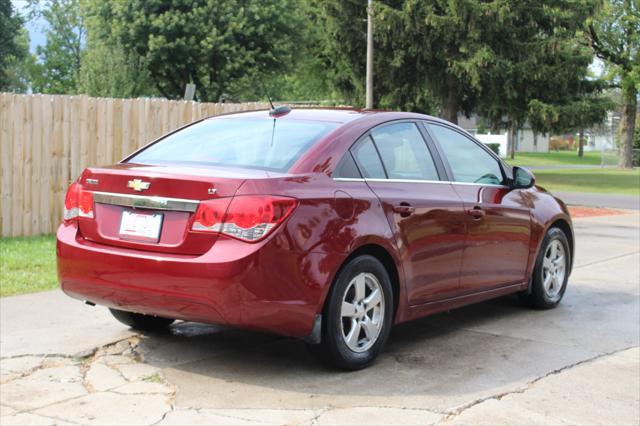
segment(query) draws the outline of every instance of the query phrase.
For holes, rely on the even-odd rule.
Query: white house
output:
[[[549,152],[550,135],[544,134],[535,134],[527,122],[522,129],[518,130],[516,134],[515,149],[518,152]],[[495,141],[504,139],[505,147],[500,149],[500,156],[506,156],[506,143],[507,133],[501,134],[478,134],[478,118],[475,114],[468,118],[461,114],[458,118],[458,125],[473,135],[479,140],[484,143],[500,143],[498,142],[486,142],[490,140]]]

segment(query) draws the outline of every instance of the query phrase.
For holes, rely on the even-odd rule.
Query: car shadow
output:
[[[146,363],[162,368],[172,383],[197,395],[210,385],[223,392],[224,387],[277,390],[298,394],[344,395],[365,397],[386,396],[434,396],[482,394],[490,390],[523,384],[537,377],[601,353],[595,342],[590,348],[590,343],[599,341],[610,349],[637,341],[637,326],[631,318],[637,318],[637,293],[630,306],[628,293],[599,288],[581,287],[572,289],[559,307],[550,311],[536,311],[522,306],[515,296],[509,296],[435,315],[394,327],[387,345],[372,368],[352,372],[343,372],[332,369],[317,361],[309,352],[302,341],[218,326],[181,322],[172,326],[169,334],[142,335],[139,349]],[[602,327],[609,328],[622,317],[629,317],[629,326],[607,340],[602,333]],[[593,305],[586,303],[595,297],[607,308],[604,314],[594,318],[584,309],[593,310]]]

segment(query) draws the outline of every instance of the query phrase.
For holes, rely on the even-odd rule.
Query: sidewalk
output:
[[[545,377],[529,384],[521,390],[483,401],[465,410],[446,424],[457,425],[496,425],[500,424],[519,425],[532,425],[541,424],[550,425],[573,424],[637,425],[640,420],[638,409],[638,394],[628,390],[640,389],[640,350],[636,347],[582,363],[571,368],[552,373]]]

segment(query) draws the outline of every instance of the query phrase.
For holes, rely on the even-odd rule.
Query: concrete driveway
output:
[[[0,424],[500,424],[640,424],[640,216],[635,212],[629,214],[576,220],[577,248],[574,271],[563,303],[553,311],[535,311],[521,307],[515,298],[509,297],[445,313],[396,327],[386,348],[376,364],[367,370],[349,373],[331,371],[313,361],[300,341],[193,323],[176,323],[168,335],[136,335],[112,320],[104,308],[85,306],[56,292],[0,299]]]

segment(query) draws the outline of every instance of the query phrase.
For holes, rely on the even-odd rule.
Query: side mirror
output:
[[[524,189],[532,187],[535,183],[535,177],[532,172],[527,169],[516,166],[513,169],[513,178],[511,186],[514,189]]]

